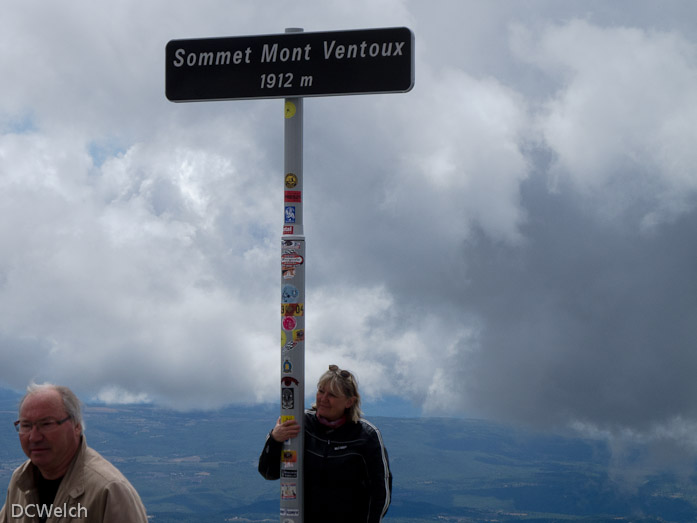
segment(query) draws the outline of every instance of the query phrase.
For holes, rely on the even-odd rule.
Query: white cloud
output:
[[[637,203],[651,201],[643,216],[642,225],[647,226],[674,219],[694,206],[697,180],[690,169],[697,159],[693,143],[696,135],[692,124],[697,116],[697,47],[675,32],[661,32],[638,28],[618,27],[599,27],[582,20],[575,20],[566,24],[550,26],[538,36],[518,27],[514,43],[521,56],[562,81],[562,87],[545,106],[539,120],[540,131],[556,155],[555,172],[558,178],[570,178],[576,187],[604,203],[606,212],[621,214]]]
[[[471,348],[462,341],[472,342],[476,337],[471,328],[461,327],[454,328],[437,315],[428,311],[402,311],[398,301],[384,287],[370,288],[350,288],[325,287],[309,295],[314,305],[308,313],[308,324],[315,339],[309,352],[310,364],[307,376],[318,376],[325,371],[327,362],[355,371],[360,381],[362,394],[370,400],[392,395],[422,405],[427,412],[455,414],[453,396],[459,394],[459,388],[443,378],[443,368],[463,357],[462,351]],[[409,319],[403,317],[406,312]]]
[[[124,390],[117,386],[108,386],[101,389],[94,398],[97,401],[109,404],[126,404],[149,403],[150,401],[146,394],[134,394],[128,391]]]
[[[522,97],[493,78],[473,78],[463,70],[450,68],[431,72],[424,63],[423,76],[407,102],[408,110],[399,112],[397,118],[401,128],[392,146],[401,159],[399,174],[393,175],[394,199],[408,199],[421,215],[436,219],[439,225],[464,237],[474,223],[493,237],[506,241],[520,241],[519,228],[525,218],[520,202],[519,188],[522,181],[526,179],[529,166],[520,147],[525,143],[529,120],[526,104]]]

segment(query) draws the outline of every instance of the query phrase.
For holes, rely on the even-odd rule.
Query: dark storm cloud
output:
[[[518,246],[506,246],[479,236],[468,242],[466,253],[469,287],[463,307],[484,324],[477,348],[459,370],[468,407],[483,413],[535,422],[563,423],[572,420],[588,421],[603,427],[630,426],[643,429],[679,417],[697,416],[696,385],[692,377],[697,369],[697,320],[697,245],[693,234],[697,225],[697,213],[692,212],[654,233],[643,233],[631,217],[610,223],[590,212],[587,205],[566,191],[549,193],[544,174],[539,173],[523,186],[524,204],[529,216],[523,231],[527,241]]]

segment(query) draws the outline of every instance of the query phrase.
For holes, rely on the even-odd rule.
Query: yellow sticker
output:
[[[281,312],[282,316],[304,316],[304,303],[289,303],[287,304],[281,304]]]
[[[285,416],[281,416],[281,423],[283,423],[290,420],[294,420],[295,418],[295,416],[291,415],[287,415]]]
[[[297,451],[293,450],[288,450],[282,449],[281,461],[285,463],[296,463],[297,461]]]
[[[285,187],[291,189],[297,186],[298,180],[297,176],[293,173],[287,173],[285,177]]]
[[[281,333],[281,347],[285,346],[287,342],[287,336],[285,332],[285,331],[282,330]]]
[[[295,104],[289,101],[286,101],[285,106],[285,118],[292,118],[296,113],[296,108]]]

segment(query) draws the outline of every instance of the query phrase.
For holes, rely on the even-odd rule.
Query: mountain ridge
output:
[[[632,492],[611,479],[611,451],[605,442],[526,430],[490,421],[454,418],[404,418],[368,416],[382,431],[394,476],[393,499],[386,521],[409,523],[438,520],[443,521],[697,521],[697,482],[693,476],[681,484],[669,474],[650,476]],[[87,443],[115,464],[136,486],[154,522],[235,521],[278,521],[279,483],[265,481],[256,470],[258,455],[279,411],[276,405],[232,406],[212,411],[179,412],[150,405],[121,405],[87,404],[85,410]],[[25,459],[11,425],[16,417],[16,397],[0,394],[0,465],[0,488],[4,491],[13,469]]]

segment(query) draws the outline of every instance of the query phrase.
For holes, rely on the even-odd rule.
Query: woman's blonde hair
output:
[[[340,397],[355,398],[351,407],[347,408],[345,413],[347,420],[354,422],[358,422],[362,415],[360,407],[361,398],[358,389],[358,383],[356,378],[350,371],[340,369],[337,365],[329,365],[329,370],[324,373],[318,381],[317,387],[329,390],[333,394]],[[312,405],[312,409],[316,411],[316,403]]]

